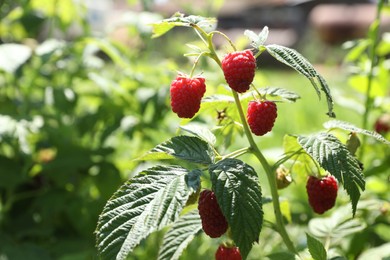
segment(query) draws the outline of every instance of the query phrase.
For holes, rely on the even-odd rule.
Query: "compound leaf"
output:
[[[128,181],[118,189],[106,204],[99,218],[96,234],[98,252],[103,259],[116,259],[121,260],[126,259],[127,255],[146,237],[153,232],[159,230],[173,222],[177,219],[189,196],[194,190],[187,186],[186,177],[190,172],[184,168],[177,166],[156,166],[143,171]]]
[[[178,260],[182,252],[192,240],[194,237],[202,228],[201,220],[197,209],[195,209],[186,214],[181,216],[172,226],[170,230],[164,235],[162,246],[160,248],[159,253],[158,260]]]
[[[308,137],[298,136],[298,142],[309,155],[320,164],[320,166],[336,177],[340,184],[341,183],[351,198],[353,215],[355,215],[357,204],[360,197],[360,190],[365,190],[365,181],[358,160],[348,151],[347,147],[343,144],[333,135],[326,133],[321,133]]]
[[[306,77],[310,81],[317,93],[320,98],[321,94],[318,84],[320,85],[321,89],[325,94],[327,99],[328,109],[327,115],[331,117],[335,117],[333,110],[333,99],[331,95],[330,90],[324,78],[318,73],[310,62],[299,53],[295,50],[287,47],[274,44],[264,46],[266,50],[275,58],[279,61],[289,66]]]
[[[258,241],[259,236],[262,226],[263,217],[262,204],[261,189],[258,183],[258,178],[256,172],[252,167],[237,159],[228,158],[220,161],[214,164],[209,167],[213,189],[216,195],[218,203],[231,229],[232,238],[239,248],[244,260],[252,247],[253,243]]]

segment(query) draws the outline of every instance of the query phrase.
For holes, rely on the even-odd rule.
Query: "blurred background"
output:
[[[269,26],[270,33],[267,43],[275,43],[296,49],[306,57],[327,80],[335,100],[336,118],[376,131],[375,125],[379,118],[389,126],[390,17],[388,6],[381,12],[378,47],[375,58],[375,77],[372,84],[369,114],[365,106],[370,63],[370,26],[377,16],[377,2],[358,0],[239,0],[202,0],[194,1],[162,0],[64,0],[58,1],[36,0],[0,0],[0,260],[37,259],[97,259],[94,232],[98,217],[106,202],[124,181],[151,164],[134,160],[158,144],[177,134],[181,122],[170,109],[169,88],[178,71],[189,73],[193,60],[182,55],[190,50],[185,43],[199,44],[195,34],[189,29],[177,28],[160,38],[152,39],[152,28],[150,24],[171,16],[177,12],[218,18],[217,29],[227,34],[240,49],[249,48],[249,42],[243,34],[246,28],[259,33],[264,26]],[[323,130],[323,123],[327,121],[325,100],[319,101],[308,80],[263,53],[259,59],[255,83],[257,87],[274,86],[286,88],[296,92],[303,98],[295,104],[281,104],[278,109],[279,116],[273,133],[257,140],[270,161],[276,161],[283,152],[283,135],[288,134],[307,134]],[[390,151],[370,138],[366,143],[363,160],[368,189],[362,196],[368,211],[361,218],[360,228],[345,235],[345,239],[334,247],[349,259],[365,259],[364,251],[386,244],[389,251],[390,231],[388,210],[382,202],[390,199],[389,179]],[[281,191],[287,221],[295,224],[290,231],[297,236],[298,246],[303,247],[304,231],[314,216],[308,205],[304,185],[306,175],[293,173],[294,183],[285,191]],[[212,259],[219,242],[200,234],[184,252],[182,259]],[[281,248],[282,242],[279,236],[265,226],[260,238],[261,244],[254,247],[248,259],[262,259]],[[153,234],[135,250],[129,259],[155,259],[163,232]],[[222,73],[211,62],[201,60],[202,67],[197,72],[208,77],[208,94],[214,94],[224,82]],[[243,143],[239,130],[229,129],[229,140],[219,140],[222,153],[232,151]],[[218,125],[217,110],[194,118],[197,123],[212,127]],[[220,49],[221,57],[231,50],[222,38],[215,38],[215,43]],[[340,191],[339,206],[348,205],[348,197]],[[265,210],[272,222],[272,208],[266,204]],[[268,193],[265,179],[261,179],[264,194]],[[380,132],[388,137],[389,127]],[[257,165],[250,156],[245,161]],[[348,139],[344,134],[338,133],[343,140]]]

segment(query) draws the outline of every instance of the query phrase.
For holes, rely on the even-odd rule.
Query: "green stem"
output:
[[[265,170],[270,187],[272,199],[276,221],[276,227],[283,240],[289,251],[297,255],[298,253],[291,240],[285,228],[285,226],[279,200],[279,195],[278,193],[276,179],[272,168],[264,156],[261,152],[253,138],[252,134],[247,123],[241,103],[238,94],[232,90],[232,92],[244,131],[250,145],[250,149],[257,158]],[[212,42],[212,37],[215,32],[208,34],[202,29],[196,25],[193,25],[193,28],[203,37],[207,39],[207,46],[210,51],[210,57],[214,59],[221,68],[222,68],[221,62],[216,53],[214,46]],[[232,49],[235,49],[234,44]]]
[[[237,92],[232,91],[235,101],[243,126],[245,134],[246,135],[252,149],[252,153],[255,155],[262,165],[266,173],[270,188],[276,221],[276,225],[277,229],[289,251],[295,254],[298,254],[285,228],[283,217],[280,206],[279,197],[276,180],[274,173],[271,167],[262,153],[256,144],[251,133],[245,118],[241,104]]]
[[[370,47],[370,58],[371,62],[368,76],[367,87],[365,95],[366,98],[365,103],[365,111],[363,117],[362,128],[367,130],[369,116],[372,106],[371,90],[374,77],[374,71],[376,63],[376,49],[379,42],[379,36],[380,30],[379,32],[381,14],[384,4],[384,0],[379,0],[376,13],[376,18],[373,24],[373,31],[371,39],[372,43]],[[362,143],[359,156],[362,161],[364,154],[364,149],[366,142],[366,137],[364,134],[362,138]]]
[[[221,159],[222,160],[226,158],[236,158],[244,154],[249,152],[250,150],[251,152],[251,148],[249,147],[244,147],[246,148],[242,148],[235,151],[229,154],[222,156]]]

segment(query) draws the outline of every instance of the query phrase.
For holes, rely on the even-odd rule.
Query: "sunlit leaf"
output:
[[[324,78],[318,73],[310,62],[299,53],[295,50],[287,47],[274,44],[270,45],[265,46],[268,52],[279,61],[289,66],[297,71],[306,77],[310,81],[317,93],[320,98],[321,94],[318,84],[320,85],[321,89],[325,94],[327,101],[328,107],[328,111],[327,113],[329,117],[335,117],[333,110],[333,99],[331,95],[330,90]]]
[[[372,131],[371,131],[357,127],[352,124],[348,122],[337,120],[332,120],[325,123],[324,122],[324,127],[327,129],[331,129],[336,128],[346,130],[348,131],[357,133],[372,137],[381,142],[387,145],[390,145],[390,142],[387,140],[381,135],[376,132]]]
[[[306,233],[307,243],[309,251],[313,259],[320,260],[327,260],[327,253],[324,247],[320,241]]]
[[[198,137],[207,142],[211,145],[215,145],[216,139],[215,135],[207,128],[204,126],[199,124],[193,123],[182,126],[180,126],[181,129]]]
[[[318,165],[314,163],[313,159],[306,153],[299,144],[297,140],[297,136],[285,135],[283,140],[284,156],[281,160],[288,160],[292,161],[292,172],[297,173],[303,176],[306,176],[312,174],[312,172],[318,168]]]
[[[248,37],[251,42],[251,46],[255,48],[256,49],[258,49],[264,44],[268,37],[269,31],[267,26],[266,25],[258,35],[257,34],[250,30],[245,30],[244,34]]]
[[[3,70],[10,73],[13,73],[21,66],[31,57],[32,51],[28,46],[20,44],[8,43],[10,44],[1,44],[0,47],[0,70]]]
[[[159,37],[163,35],[175,27],[191,27],[192,25],[196,25],[203,29],[207,31],[211,29],[215,28],[217,20],[214,18],[209,18],[198,16],[191,15],[189,16],[184,16],[183,14],[177,13],[172,17],[152,24],[153,28],[153,38]]]
[[[136,176],[125,183],[112,197],[105,206],[102,213],[99,218],[96,234],[98,252],[103,259],[116,259],[121,260],[126,259],[127,255],[140,243],[140,241],[153,232],[159,230],[177,220],[180,212],[184,206],[189,196],[194,191],[186,185],[186,177],[190,171],[178,166],[156,166],[140,173]]]
[[[374,259],[389,260],[390,258],[390,242],[386,243],[385,243],[377,247],[374,247],[366,250],[360,254],[357,260]]]
[[[300,97],[298,94],[292,91],[286,89],[275,87],[268,87],[264,88],[259,88],[258,90],[261,95],[267,95],[272,97],[272,99],[277,98],[278,98],[284,101],[293,102],[294,102],[301,98]]]
[[[330,217],[324,218],[315,218],[311,220],[308,225],[308,228],[311,234],[318,238],[331,239],[331,242],[336,243],[343,239],[347,236],[361,231],[366,228],[366,225],[361,218],[350,218],[348,207],[339,207]]]
[[[192,162],[204,164],[209,164],[213,163],[215,156],[214,151],[209,143],[195,136],[178,136],[174,137],[163,143],[158,145],[154,148],[148,153],[138,158],[137,160],[152,160],[171,159],[176,158],[186,160]]]

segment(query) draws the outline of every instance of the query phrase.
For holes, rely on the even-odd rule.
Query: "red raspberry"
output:
[[[222,69],[224,73],[225,78],[228,84],[231,88],[237,92],[242,93],[248,90],[253,80],[255,74],[256,64],[256,60],[253,54],[250,50],[246,50],[242,51],[238,51],[227,54],[222,61]]]
[[[200,108],[201,100],[206,90],[205,78],[201,77],[191,78],[181,75],[179,75],[171,84],[170,92],[171,98],[171,106],[173,111],[181,118],[191,118],[198,112]]]
[[[200,193],[198,205],[198,208],[202,223],[202,227],[205,233],[212,238],[217,238],[224,234],[227,230],[228,224],[225,218],[222,213],[217,201],[215,194],[210,190],[205,190]]]
[[[336,200],[338,187],[337,180],[331,175],[326,176],[320,179],[313,176],[310,176],[307,182],[306,187],[309,199],[309,203],[312,208],[316,213],[321,214],[330,209],[334,206]]]
[[[215,259],[218,260],[242,260],[241,254],[240,253],[239,248],[235,247],[226,247],[222,245],[220,245],[217,250],[215,255]]]
[[[385,134],[389,132],[390,130],[390,114],[382,114],[376,121],[374,127],[376,132],[383,134]]]
[[[270,101],[251,101],[248,106],[247,113],[247,121],[253,134],[258,135],[256,136],[261,136],[272,130],[275,120],[277,116],[277,107],[275,103]]]

